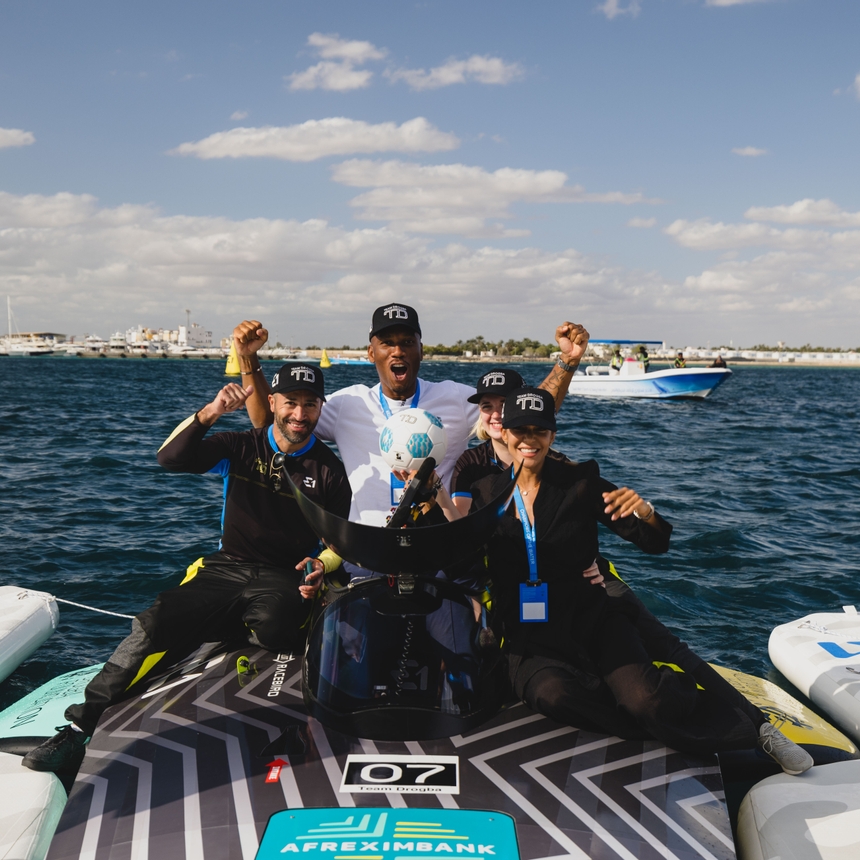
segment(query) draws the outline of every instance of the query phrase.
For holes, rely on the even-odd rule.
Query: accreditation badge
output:
[[[548,621],[548,590],[547,583],[539,581],[520,583],[519,589],[520,593],[520,621],[524,623],[544,622]]]
[[[403,496],[405,488],[405,482],[397,478],[393,472],[389,472],[390,480],[391,507],[395,507],[398,506]]]

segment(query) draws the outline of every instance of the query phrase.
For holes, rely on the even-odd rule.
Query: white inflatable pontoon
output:
[[[842,612],[816,613],[777,627],[771,633],[768,646],[770,656],[775,666],[800,690],[827,713],[855,741],[860,741],[860,616],[853,606],[846,606]]]
[[[59,621],[59,610],[57,604],[51,595],[14,586],[1,586],[0,591],[0,681],[4,680],[48,638],[52,635]]]
[[[737,832],[739,860],[856,860],[860,855],[860,761],[843,761],[813,768],[800,777],[781,774],[764,779],[753,787],[740,804]]]
[[[6,753],[0,753],[0,835],[0,857],[4,860],[44,860],[67,800],[66,793],[58,777],[52,773],[40,773],[21,767],[21,756]]]

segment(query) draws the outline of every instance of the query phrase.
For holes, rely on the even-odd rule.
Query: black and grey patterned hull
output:
[[[74,858],[152,860],[253,860],[271,816],[285,809],[324,808],[335,810],[494,810],[513,817],[522,860],[560,857],[643,860],[651,858],[729,860],[735,856],[716,758],[682,755],[656,742],[624,741],[559,725],[518,704],[467,735],[421,742],[383,742],[358,739],[327,729],[306,714],[300,690],[300,660],[290,656],[245,652],[223,654],[173,677],[107,712],[93,738],[49,854],[49,859]],[[456,757],[459,768],[459,793],[389,791],[351,793],[340,789],[348,755]],[[253,667],[249,673],[236,670],[238,657],[247,655]]]

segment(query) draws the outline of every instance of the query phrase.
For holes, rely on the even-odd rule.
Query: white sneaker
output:
[[[783,735],[781,731],[767,721],[760,727],[758,743],[758,747],[780,765],[785,774],[798,775],[805,772],[813,766],[814,762],[811,756],[799,746]]]

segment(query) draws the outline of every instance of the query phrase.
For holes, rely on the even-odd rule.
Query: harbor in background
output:
[[[48,331],[18,331],[14,323],[10,298],[7,296],[7,334],[0,337],[0,356],[14,357],[113,358],[228,360],[232,339],[226,336],[213,346],[213,333],[197,323],[191,322],[191,311],[186,309],[186,322],[175,329],[151,329],[141,325],[114,333],[106,340],[96,334],[74,336]],[[775,350],[715,349],[692,346],[673,346],[664,342],[649,352],[653,363],[672,363],[680,351],[689,365],[707,365],[719,356],[731,364],[775,364],[860,367],[860,351],[815,351],[780,348]],[[300,348],[276,346],[260,350],[261,360],[321,362],[324,352],[331,365],[368,364],[366,349]],[[560,353],[539,356],[524,354],[498,355],[491,350],[476,353],[467,350],[462,355],[425,355],[425,361],[505,364],[525,362],[545,362],[555,360]],[[612,340],[590,342],[583,365],[608,363],[614,347]],[[636,347],[622,346],[622,356],[635,355]],[[633,341],[620,341],[627,345]]]

